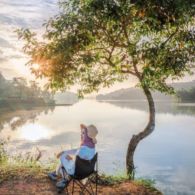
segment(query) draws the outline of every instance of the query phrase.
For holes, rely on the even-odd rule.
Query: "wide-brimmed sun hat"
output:
[[[96,137],[98,133],[98,131],[96,127],[94,126],[96,125],[91,125],[87,126],[87,133],[88,137],[90,137],[96,145],[97,142]]]

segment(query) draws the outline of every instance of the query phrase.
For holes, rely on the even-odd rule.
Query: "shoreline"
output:
[[[0,194],[12,195],[13,193],[23,195],[30,194],[35,195],[56,195],[58,194],[54,183],[50,181],[48,177],[47,178],[47,173],[52,170],[52,166],[48,167],[43,167],[42,165],[32,164],[15,165],[11,165],[7,164],[8,165],[0,165]],[[162,193],[157,189],[149,182],[147,184],[147,180],[139,181],[131,181],[123,178],[118,178],[118,181],[116,176],[109,176],[103,175],[105,176],[100,176],[100,179],[98,183],[98,194],[105,195],[111,194],[114,195],[130,194],[135,195],[135,194],[142,195],[140,194],[149,195],[162,195]],[[71,190],[71,183],[69,187]]]

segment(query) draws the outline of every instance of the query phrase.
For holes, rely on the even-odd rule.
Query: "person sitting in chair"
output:
[[[62,176],[63,179],[60,181],[56,183],[56,187],[59,188],[64,188],[67,184],[69,180],[69,175],[74,175],[75,169],[75,158],[77,155],[82,159],[86,160],[90,160],[94,157],[96,152],[95,150],[95,146],[97,142],[96,137],[98,133],[98,132],[97,128],[93,125],[86,126],[83,124],[80,125],[81,131],[81,143],[79,148],[77,149],[76,149],[65,151],[60,152],[57,156],[59,159],[60,157],[60,163],[54,172],[48,174],[49,178],[53,180],[54,181],[56,181],[58,176]],[[66,172],[65,173],[62,169],[63,166]]]

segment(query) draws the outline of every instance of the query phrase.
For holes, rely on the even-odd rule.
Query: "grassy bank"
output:
[[[24,194],[38,194],[42,195],[43,194],[47,195],[52,194],[57,194],[57,192],[54,184],[50,182],[47,176],[47,173],[54,170],[55,164],[42,165],[38,162],[30,161],[23,162],[11,161],[7,162],[1,163],[0,168],[0,194],[5,194],[10,195],[14,192],[17,191],[18,194],[23,194],[24,191],[26,192]],[[99,194],[126,194],[130,193],[134,194],[157,195],[162,195],[154,186],[154,182],[150,180],[142,179],[137,179],[134,181],[129,181],[125,175],[121,176],[121,175],[110,176],[106,175],[100,175],[98,182],[98,188]],[[40,191],[41,188],[41,193]]]
[[[4,149],[4,143],[0,143],[0,194],[4,194],[9,195],[13,194],[13,192],[16,194],[37,194],[43,195],[56,194],[57,192],[54,184],[48,179],[47,174],[49,172],[55,170],[56,165],[58,161],[48,164],[43,164],[38,161],[39,155],[35,157],[29,156],[23,157],[19,156],[11,157],[7,155]],[[100,174],[98,181],[98,194],[129,194],[127,193],[136,194],[154,195],[161,194],[154,186],[154,181],[146,179],[137,179],[133,181],[129,181],[127,176],[124,174],[119,174],[114,176],[110,175]]]

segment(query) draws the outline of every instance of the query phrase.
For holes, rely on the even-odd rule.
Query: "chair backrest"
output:
[[[79,179],[83,179],[87,177],[95,171],[95,165],[97,161],[98,154],[96,153],[92,160],[86,160],[82,159],[78,156],[76,156],[75,167],[75,172],[74,177]]]

